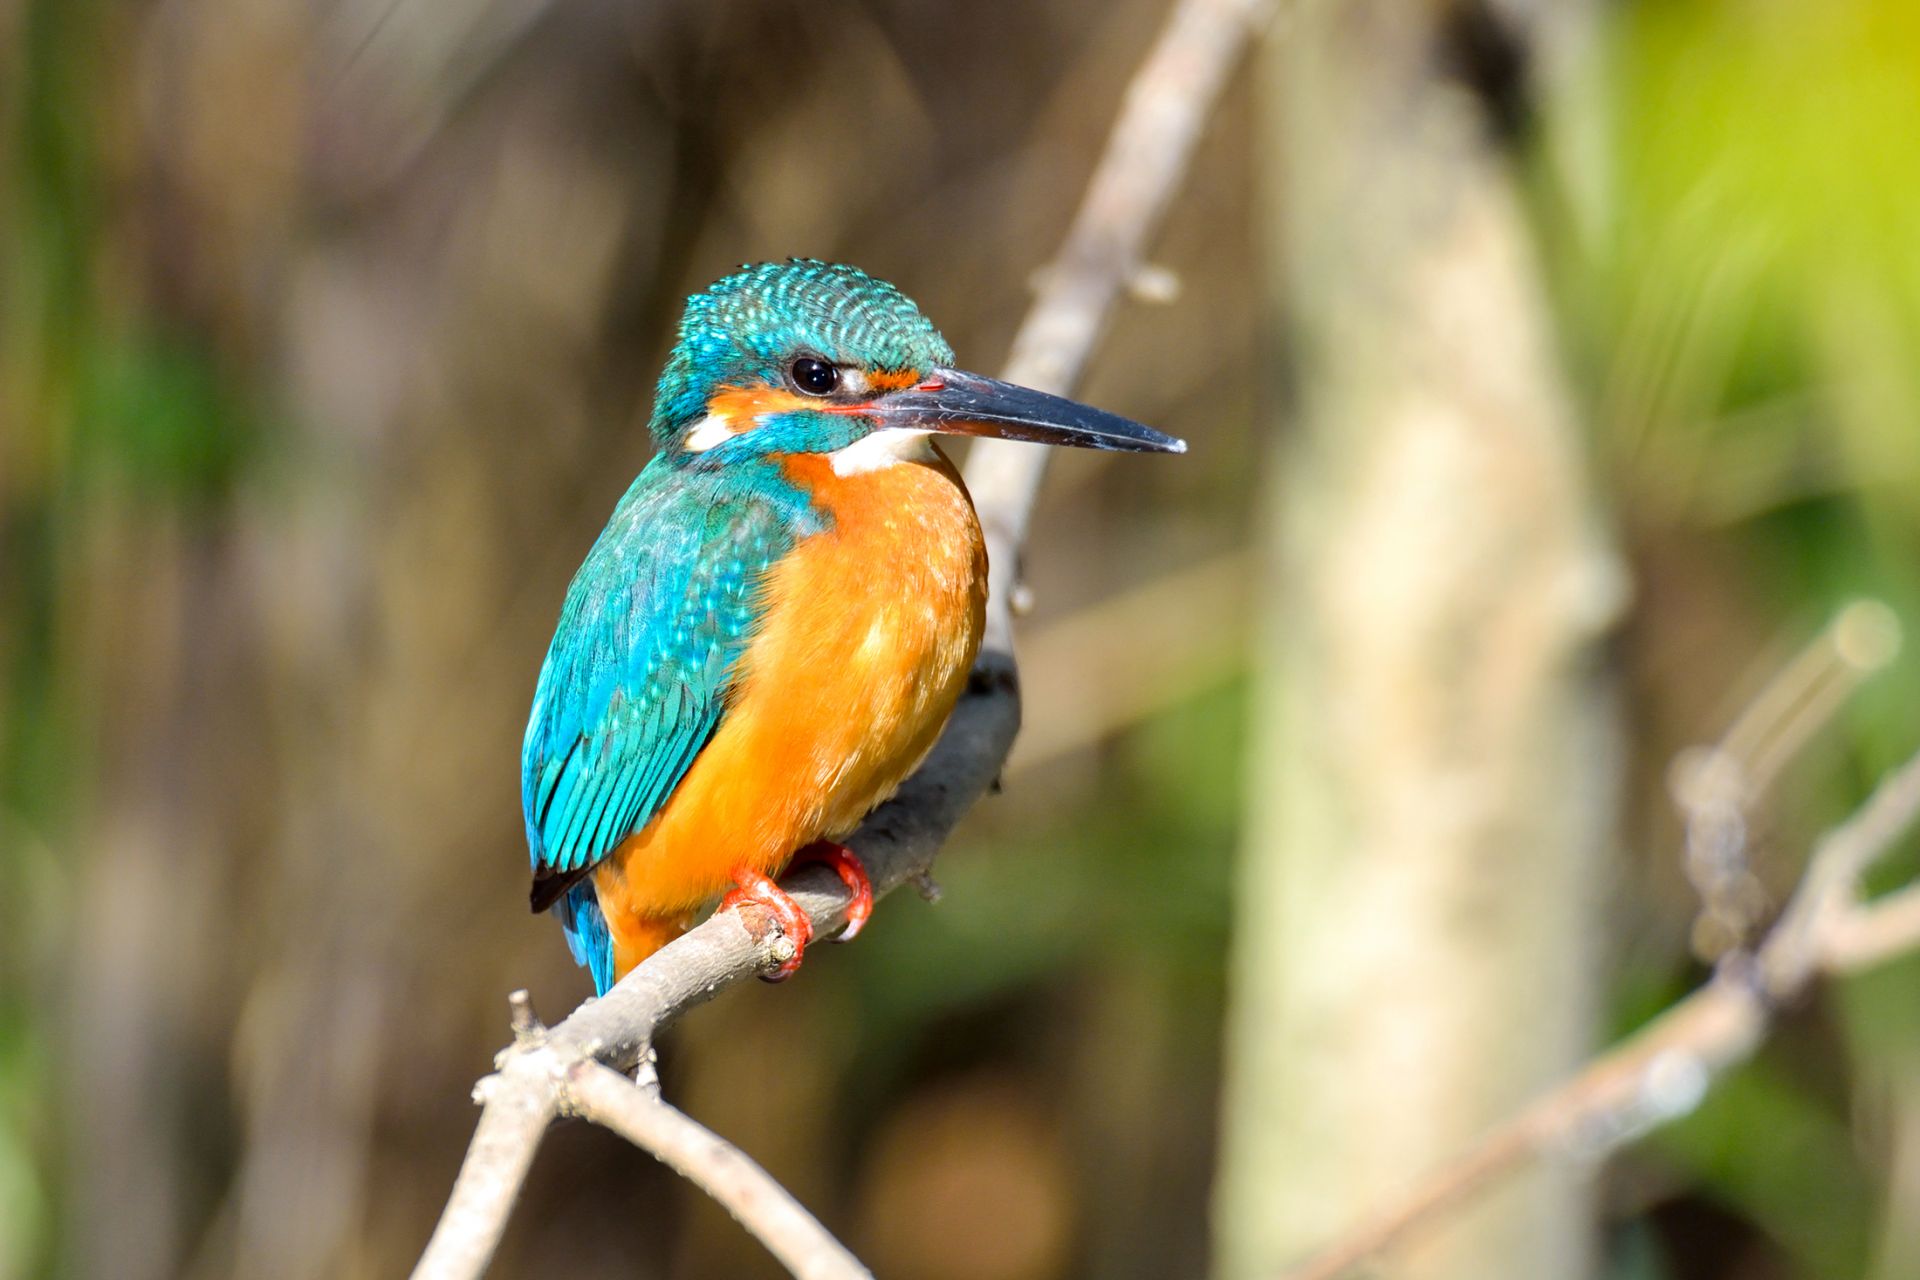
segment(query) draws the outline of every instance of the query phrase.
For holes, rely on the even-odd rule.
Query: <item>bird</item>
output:
[[[793,956],[761,976],[778,981],[797,969],[813,932],[808,916],[774,881],[797,858],[825,863],[853,896],[841,941],[858,933],[872,910],[871,880],[843,841],[927,754],[963,690],[984,630],[988,556],[971,498],[935,435],[981,436],[1109,450],[1182,453],[1185,443],[1137,422],[1059,397],[957,369],[945,338],[901,290],[850,265],[798,258],[744,266],[689,298],[651,405],[652,458],[624,494],[569,585],[535,688],[522,749],[522,802],[532,867],[531,909],[557,914],[571,952],[601,993],[685,930],[707,904],[761,903],[793,942]]]

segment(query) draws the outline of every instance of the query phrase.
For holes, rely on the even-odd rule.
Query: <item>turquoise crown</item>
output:
[[[953,363],[952,348],[913,302],[891,284],[850,265],[796,258],[783,262],[746,265],[689,298],[674,348],[659,382],[650,428],[657,443],[666,446],[706,412],[709,399],[717,388],[778,382],[787,363],[797,355],[811,354],[837,364],[888,370],[920,369]]]

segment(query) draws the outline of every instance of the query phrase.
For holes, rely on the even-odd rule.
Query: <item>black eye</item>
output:
[[[840,376],[839,370],[831,364],[813,357],[800,357],[794,361],[790,368],[791,378],[798,389],[809,395],[824,396],[833,392],[839,384]]]

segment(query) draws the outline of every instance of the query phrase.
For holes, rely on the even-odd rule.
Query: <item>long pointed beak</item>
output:
[[[1185,453],[1185,442],[1125,418],[1071,400],[972,373],[935,367],[918,386],[885,394],[859,410],[886,426],[969,436],[987,436],[1046,444],[1119,451]]]

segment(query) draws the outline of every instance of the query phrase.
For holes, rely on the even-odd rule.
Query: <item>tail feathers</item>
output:
[[[605,995],[615,982],[615,960],[612,940],[607,921],[600,907],[595,889],[591,880],[575,883],[567,892],[556,912],[560,917],[569,948],[576,962],[589,970],[598,995]]]

